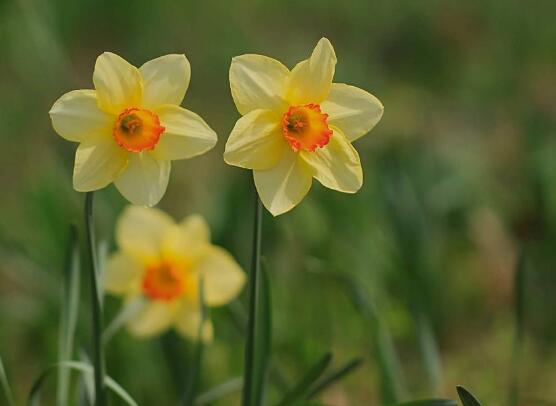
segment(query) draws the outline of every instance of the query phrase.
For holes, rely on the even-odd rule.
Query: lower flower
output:
[[[138,336],[153,336],[173,327],[184,336],[191,339],[198,339],[201,321],[201,285],[205,305],[210,306],[224,305],[234,299],[241,291],[245,282],[245,273],[229,253],[225,250],[210,243],[210,231],[204,219],[198,215],[189,216],[178,224],[161,210],[129,206],[118,220],[116,231],[116,240],[119,250],[109,258],[104,277],[105,288],[111,294],[123,296],[127,305],[142,297],[144,304],[128,322],[129,331]],[[210,320],[206,320],[201,336],[205,340],[212,340],[213,330]]]

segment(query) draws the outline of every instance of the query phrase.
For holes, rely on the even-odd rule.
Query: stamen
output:
[[[330,138],[333,132],[329,128],[327,122],[328,115],[321,112],[319,104],[311,104],[296,106],[291,106],[283,116],[282,123],[282,129],[284,136],[294,151],[297,152],[302,149],[313,153],[317,147],[322,147],[328,144]]]
[[[113,129],[113,137],[119,146],[131,152],[140,152],[144,150],[153,150],[158,142],[162,133],[166,130],[160,123],[159,117],[154,113],[146,109],[132,108],[128,108],[119,115]]]

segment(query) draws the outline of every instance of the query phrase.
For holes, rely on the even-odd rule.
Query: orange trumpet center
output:
[[[153,300],[159,300],[170,301],[182,295],[185,291],[187,287],[187,280],[186,270],[183,265],[169,262],[162,262],[149,266],[146,270],[142,282],[142,288],[144,295]]]
[[[327,121],[328,115],[321,112],[319,104],[305,104],[307,105],[290,106],[287,112],[283,114],[282,123],[282,131],[286,139],[294,151],[304,150],[312,152],[318,147],[322,147],[328,144],[333,132],[328,126]]]
[[[119,116],[113,128],[113,137],[119,146],[131,152],[140,152],[146,150],[153,150],[165,129],[160,123],[159,117],[154,113],[146,109],[134,108],[127,108]]]

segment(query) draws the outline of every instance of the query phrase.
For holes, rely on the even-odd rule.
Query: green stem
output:
[[[255,348],[257,325],[256,327],[257,313],[257,305],[260,287],[259,279],[260,269],[261,244],[262,224],[262,204],[255,189],[254,231],[253,236],[252,257],[251,268],[249,274],[249,294],[247,334],[245,348],[244,383],[242,394],[242,406],[252,406],[252,395],[253,375],[255,356]]]
[[[85,216],[85,226],[87,246],[87,250],[89,258],[90,289],[92,312],[92,354],[94,370],[95,406],[104,406],[107,404],[104,383],[104,357],[102,345],[102,311],[100,301],[98,283],[98,267],[96,251],[96,245],[93,224],[93,192],[86,192],[84,212]]]

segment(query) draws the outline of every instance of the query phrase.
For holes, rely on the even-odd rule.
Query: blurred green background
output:
[[[71,181],[75,145],[65,141],[52,130],[47,112],[55,100],[69,89],[91,88],[94,59],[104,51],[114,51],[136,65],[167,53],[185,53],[192,64],[192,80],[183,105],[203,116],[219,135],[218,145],[205,156],[174,163],[168,192],[159,206],[178,219],[193,212],[203,213],[211,224],[214,242],[230,250],[246,270],[249,264],[252,220],[252,173],[226,165],[221,158],[225,141],[238,116],[229,93],[228,71],[232,56],[256,52],[277,58],[290,67],[308,56],[320,37],[329,37],[339,56],[335,79],[373,92],[386,105],[383,119],[370,134],[355,143],[364,164],[365,184],[356,196],[326,190],[315,181],[309,196],[292,212],[274,219],[265,213],[263,245],[272,284],[274,316],[273,360],[290,386],[327,350],[335,352],[334,366],[363,355],[366,364],[320,397],[329,405],[380,405],[397,394],[400,400],[434,396],[455,397],[455,384],[464,384],[487,405],[508,405],[512,384],[520,389],[521,405],[529,405],[532,398],[556,399],[556,173],[556,1],[540,0],[526,3],[518,0],[421,1],[361,0],[120,1],[0,0],[0,193],[0,353],[17,396],[23,399],[36,375],[56,360],[61,278],[70,221],[80,222],[84,196],[72,190]],[[186,366],[190,345],[172,335],[140,342],[121,330],[107,348],[108,371],[143,405],[169,405],[177,403],[179,375]],[[243,337],[236,324],[241,318],[242,302],[230,309],[213,309],[216,340],[205,352],[202,388],[207,388],[242,373]],[[113,225],[125,202],[112,185],[96,195],[97,235],[113,247]],[[89,315],[85,285],[76,346],[88,349]],[[527,263],[521,285],[523,304],[517,312],[514,299],[516,262],[522,251]],[[118,300],[107,297],[106,321],[119,311]],[[392,359],[387,350],[394,348],[400,370],[388,378]],[[183,353],[183,362],[167,362],[173,350]],[[220,405],[237,405],[237,394],[221,400]],[[516,327],[516,313],[523,312],[523,329]],[[516,331],[523,331],[523,340],[516,341]]]

